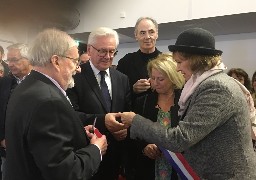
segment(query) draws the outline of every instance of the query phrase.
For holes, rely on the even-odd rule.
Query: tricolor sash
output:
[[[165,157],[171,165],[176,171],[182,180],[200,180],[199,176],[197,175],[188,163],[184,157],[181,153],[174,153],[163,148],[159,147],[162,152],[163,153]]]

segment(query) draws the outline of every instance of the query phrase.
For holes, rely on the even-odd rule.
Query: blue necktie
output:
[[[111,108],[111,98],[109,92],[108,87],[106,83],[105,78],[106,71],[100,71],[101,78],[100,83],[102,94],[105,100],[107,107],[108,112],[110,112]]]

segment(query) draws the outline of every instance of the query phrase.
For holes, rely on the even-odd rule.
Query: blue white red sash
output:
[[[163,153],[165,157],[172,166],[176,171],[182,180],[200,180],[199,176],[195,173],[184,157],[181,153],[174,153],[163,148],[159,147],[162,152]]]

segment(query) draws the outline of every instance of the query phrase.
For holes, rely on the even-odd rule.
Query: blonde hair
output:
[[[180,89],[184,86],[185,80],[182,74],[176,70],[177,65],[173,58],[171,54],[166,54],[164,53],[159,55],[154,59],[152,60],[148,63],[147,68],[149,75],[151,78],[152,69],[155,69],[168,77],[169,80],[174,84],[174,88],[176,89]]]

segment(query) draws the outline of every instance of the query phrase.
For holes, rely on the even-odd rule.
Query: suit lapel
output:
[[[111,112],[116,112],[115,109],[112,108],[117,107],[116,105],[117,101],[117,97],[116,99],[118,92],[117,93],[118,86],[118,82],[119,82],[115,71],[113,70],[115,69],[109,68],[110,72],[111,81],[112,95],[112,101]]]
[[[84,64],[84,68],[82,68],[82,72],[81,72],[83,75],[87,80],[88,84],[91,88],[93,92],[94,92],[98,99],[99,100],[106,111],[107,113],[107,107],[105,102],[101,91],[99,85],[92,69],[89,62],[88,62]]]

